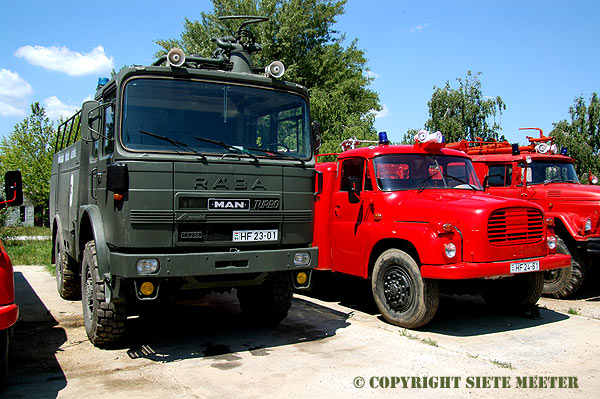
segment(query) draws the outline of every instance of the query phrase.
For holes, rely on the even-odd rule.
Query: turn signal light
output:
[[[145,296],[150,296],[154,291],[154,286],[151,282],[147,281],[143,283],[142,283],[139,289],[140,293],[141,294]]]
[[[123,200],[124,196],[121,194],[115,193],[114,192],[113,197],[116,201],[120,201]]]
[[[296,282],[300,285],[304,285],[306,282],[308,278],[307,273],[305,272],[299,272],[296,276]]]

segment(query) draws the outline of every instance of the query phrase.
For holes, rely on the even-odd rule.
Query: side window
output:
[[[348,180],[349,177],[356,177],[360,179],[359,185],[362,186],[363,180],[364,164],[364,160],[361,158],[354,159],[348,159],[343,161],[341,167],[341,184],[340,191],[348,191],[349,187]]]
[[[114,122],[115,104],[115,93],[113,90],[109,95],[105,97],[104,102],[111,104],[105,108],[104,113],[104,127],[103,148],[103,154],[106,155],[111,154],[114,150],[114,130],[115,126]]]
[[[511,185],[512,177],[512,165],[490,165],[488,171],[488,182],[489,186],[494,187],[506,187]]]

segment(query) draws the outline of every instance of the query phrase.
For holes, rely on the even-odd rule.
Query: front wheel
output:
[[[425,325],[435,316],[439,303],[439,288],[436,280],[423,279],[418,266],[414,259],[406,252],[396,249],[389,249],[381,254],[375,263],[372,278],[372,291],[377,306],[383,317],[392,324],[407,328],[415,328]]]
[[[124,334],[125,330],[126,311],[124,305],[106,302],[106,287],[99,274],[95,242],[90,240],[85,246],[82,263],[81,288],[84,324],[88,337],[93,344],[100,347],[112,344],[120,340]]]
[[[286,272],[280,273],[272,273],[261,285],[239,287],[237,291],[238,299],[243,312],[249,316],[254,322],[258,322],[259,324],[274,325],[278,323],[286,317],[291,306],[291,301],[293,293],[291,274]]]
[[[544,282],[543,295],[550,296],[559,299],[567,298],[575,294],[579,289],[583,282],[585,274],[582,266],[575,257],[576,253],[570,251],[565,242],[561,238],[557,238],[557,253],[571,255],[571,264],[569,267],[551,270],[544,272]]]

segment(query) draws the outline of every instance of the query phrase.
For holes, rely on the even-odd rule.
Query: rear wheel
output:
[[[55,264],[57,289],[61,298],[69,300],[77,300],[81,298],[81,279],[77,272],[77,266],[75,261],[70,257],[66,253],[61,247],[61,240],[57,239],[54,245]]]
[[[531,273],[519,274],[512,277],[495,280],[488,280],[483,283],[482,296],[489,305],[499,309],[507,310],[526,311],[536,304],[540,297],[543,289],[544,281],[543,272],[529,272]]]
[[[377,306],[383,317],[390,323],[407,328],[416,328],[427,324],[434,316],[437,310],[439,302],[439,288],[436,280],[423,279],[417,264],[411,256],[405,252],[397,249],[389,249],[381,254],[375,264],[372,277],[372,291]]]
[[[261,285],[239,287],[237,291],[237,295],[242,309],[252,320],[261,324],[273,325],[278,323],[286,317],[291,306],[291,302],[293,291],[290,273],[282,272],[284,273],[272,273]]]
[[[120,340],[124,334],[125,330],[126,311],[124,304],[117,304],[106,301],[106,287],[99,274],[95,242],[90,240],[85,246],[82,263],[81,289],[84,324],[88,337],[93,344],[100,347],[112,344]]]
[[[571,256],[571,266],[564,268],[551,270],[544,272],[544,283],[543,294],[549,296],[560,299],[567,298],[575,294],[579,289],[583,282],[585,274],[582,265],[584,262],[578,262],[575,251],[570,251],[563,239],[557,237],[557,252],[561,254],[566,254]]]

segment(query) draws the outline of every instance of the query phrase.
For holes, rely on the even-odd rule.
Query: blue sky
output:
[[[501,96],[508,108],[501,117],[502,133],[513,142],[523,142],[527,133],[517,131],[518,127],[539,127],[549,134],[553,123],[568,118],[568,108],[580,94],[587,100],[593,92],[600,92],[598,21],[600,2],[576,0],[564,1],[432,1],[348,0],[345,15],[340,16],[334,28],[346,34],[347,42],[357,37],[359,48],[365,50],[369,68],[375,78],[371,87],[379,93],[384,110],[376,118],[376,129],[387,131],[391,140],[398,142],[409,128],[422,128],[428,117],[427,103],[435,86],[443,86],[448,80],[453,88],[458,88],[456,78],[464,77],[468,70],[480,72],[484,96]],[[0,0],[0,136],[6,135],[28,115],[31,103],[40,102],[52,118],[72,114],[85,99],[93,96],[98,77],[110,75],[111,69],[133,64],[150,64],[159,46],[154,43],[156,39],[179,38],[185,16],[193,20],[200,19],[200,12],[212,10],[211,1],[107,0],[100,2],[58,0],[52,1]]]

